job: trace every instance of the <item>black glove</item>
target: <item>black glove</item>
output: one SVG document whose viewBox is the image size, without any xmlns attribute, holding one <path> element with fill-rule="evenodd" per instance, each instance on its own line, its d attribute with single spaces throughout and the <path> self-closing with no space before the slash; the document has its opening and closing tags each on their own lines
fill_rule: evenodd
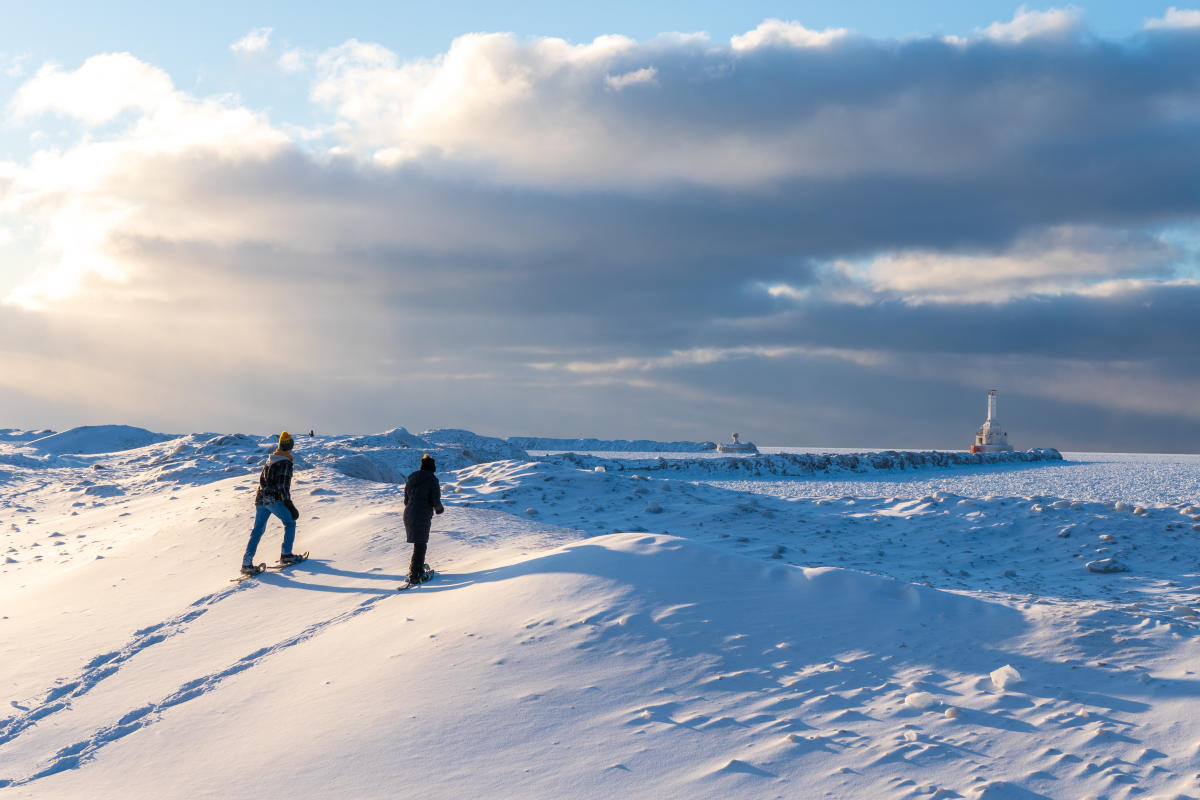
<svg viewBox="0 0 1200 800">
<path fill-rule="evenodd" d="M 444 513 L 444 507 L 439 503 L 440 504 L 436 505 L 434 509 L 436 514 L 440 514 Z"/>
<path fill-rule="evenodd" d="M 298 510 L 294 504 L 290 499 L 286 501 L 286 506 L 292 517 L 293 521 L 298 520 L 300 515 Z"/>
</svg>

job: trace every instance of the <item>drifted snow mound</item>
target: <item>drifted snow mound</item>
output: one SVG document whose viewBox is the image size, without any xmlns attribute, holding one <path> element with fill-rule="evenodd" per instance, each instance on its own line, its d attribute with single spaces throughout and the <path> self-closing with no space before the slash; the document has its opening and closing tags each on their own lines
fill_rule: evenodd
<svg viewBox="0 0 1200 800">
<path fill-rule="evenodd" d="M 405 427 L 397 427 L 383 433 L 344 438 L 335 440 L 339 446 L 354 448 L 384 448 L 391 447 L 426 448 L 429 443 L 423 439 L 412 434 Z"/>
<path fill-rule="evenodd" d="M 848 645 L 888 652 L 924 625 L 943 641 L 954 628 L 985 641 L 1014 634 L 1025 624 L 1019 612 L 1005 606 L 949 592 L 834 567 L 805 568 L 764 562 L 666 534 L 620 533 L 589 538 L 492 572 L 493 581 L 533 574 L 575 574 L 601 580 L 636 591 L 621 602 L 634 615 L 620 625 L 630 630 L 636 620 L 657 638 L 672 627 L 676 636 L 686 631 L 717 638 L 751 625 L 747 620 L 768 617 L 765 608 L 783 616 L 802 612 L 806 625 Z M 700 576 L 722 576 L 719 582 L 699 580 Z"/>
<path fill-rule="evenodd" d="M 254 436 L 243 434 L 224 434 L 199 433 L 181 437 L 164 446 L 148 463 L 146 478 L 158 482 L 171 482 L 187 484 L 200 484 L 232 476 L 257 472 L 270 454 L 277 446 L 277 436 Z M 297 454 L 296 469 L 301 471 L 309 465 Z"/>
<path fill-rule="evenodd" d="M 519 448 L 529 450 L 587 452 L 670 452 L 675 453 L 698 452 L 712 452 L 716 450 L 716 444 L 710 441 L 700 442 L 683 441 L 665 442 L 646 440 L 601 440 L 593 438 L 583 438 L 573 439 L 513 436 L 506 440 Z"/>
<path fill-rule="evenodd" d="M 418 469 L 423 449 L 414 453 L 410 450 L 410 454 L 399 454 L 392 451 L 381 451 L 351 454 L 334 458 L 331 464 L 336 470 L 350 477 L 374 482 L 403 484 L 406 480 L 409 473 Z"/>
<path fill-rule="evenodd" d="M 461 450 L 464 457 L 476 463 L 504 460 L 527 460 L 529 456 L 525 449 L 504 439 L 479 435 L 467 430 L 459 429 L 434 429 L 422 433 L 419 437 L 431 445 L 444 450 Z"/>
<path fill-rule="evenodd" d="M 1063 460 L 1061 454 L 1053 447 L 1023 451 L 995 453 L 978 453 L 931 451 L 889 451 L 848 454 L 781 454 L 703 459 L 680 458 L 676 459 L 614 459 L 568 453 L 542 457 L 545 461 L 592 470 L 599 466 L 608 471 L 666 471 L 699 475 L 773 476 L 804 476 L 820 473 L 891 471 L 958 466 L 1009 464 Z"/>
<path fill-rule="evenodd" d="M 528 454 L 502 439 L 478 435 L 466 430 L 456 429 L 430 430 L 416 437 L 401 427 L 383 434 L 331 440 L 322 446 L 320 454 L 312 457 L 319 462 L 325 462 L 343 474 L 363 480 L 387 483 L 404 483 L 408 475 L 419 468 L 421 457 L 427 453 L 434 458 L 440 473 L 500 460 L 528 460 Z"/>
<path fill-rule="evenodd" d="M 171 440 L 177 437 L 152 432 L 145 429 L 122 425 L 102 425 L 98 426 L 83 426 L 30 441 L 29 446 L 50 454 L 99 454 L 120 452 L 148 446 Z"/>
<path fill-rule="evenodd" d="M 445 449 L 434 447 L 396 449 L 380 448 L 344 454 L 333 451 L 327 463 L 333 468 L 350 477 L 376 482 L 404 484 L 408 475 L 419 469 L 422 456 L 428 454 L 435 459 L 438 473 L 445 472 L 485 463 L 488 459 L 478 459 L 470 452 L 458 449 Z"/>
</svg>

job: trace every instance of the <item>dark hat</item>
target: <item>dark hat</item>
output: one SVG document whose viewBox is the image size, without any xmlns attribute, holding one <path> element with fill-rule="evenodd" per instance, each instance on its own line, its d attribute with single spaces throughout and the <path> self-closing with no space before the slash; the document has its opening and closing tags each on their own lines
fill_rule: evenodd
<svg viewBox="0 0 1200 800">
<path fill-rule="evenodd" d="M 434 471 L 436 470 L 435 461 L 433 457 L 426 453 L 423 456 L 420 462 L 420 470 Z"/>
</svg>

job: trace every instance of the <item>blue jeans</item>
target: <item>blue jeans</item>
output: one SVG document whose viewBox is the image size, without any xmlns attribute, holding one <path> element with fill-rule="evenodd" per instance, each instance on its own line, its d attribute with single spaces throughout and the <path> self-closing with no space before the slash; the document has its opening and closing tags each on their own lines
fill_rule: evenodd
<svg viewBox="0 0 1200 800">
<path fill-rule="evenodd" d="M 271 515 L 278 517 L 284 524 L 284 534 L 281 554 L 291 554 L 293 546 L 296 528 L 296 523 L 286 505 L 282 500 L 269 505 L 256 506 L 256 515 L 254 524 L 243 560 L 244 565 L 253 564 L 255 554 L 268 520 Z"/>
</svg>

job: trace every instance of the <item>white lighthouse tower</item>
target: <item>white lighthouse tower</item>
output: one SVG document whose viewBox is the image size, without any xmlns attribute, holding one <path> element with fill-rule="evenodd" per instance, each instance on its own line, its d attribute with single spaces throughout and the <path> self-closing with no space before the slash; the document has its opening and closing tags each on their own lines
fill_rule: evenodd
<svg viewBox="0 0 1200 800">
<path fill-rule="evenodd" d="M 995 388 L 988 391 L 988 414 L 986 420 L 976 433 L 975 443 L 970 447 L 970 453 L 987 452 L 1010 452 L 1014 448 L 1007 442 L 1007 433 L 1002 430 L 996 418 L 996 400 L 998 392 Z"/>
</svg>

